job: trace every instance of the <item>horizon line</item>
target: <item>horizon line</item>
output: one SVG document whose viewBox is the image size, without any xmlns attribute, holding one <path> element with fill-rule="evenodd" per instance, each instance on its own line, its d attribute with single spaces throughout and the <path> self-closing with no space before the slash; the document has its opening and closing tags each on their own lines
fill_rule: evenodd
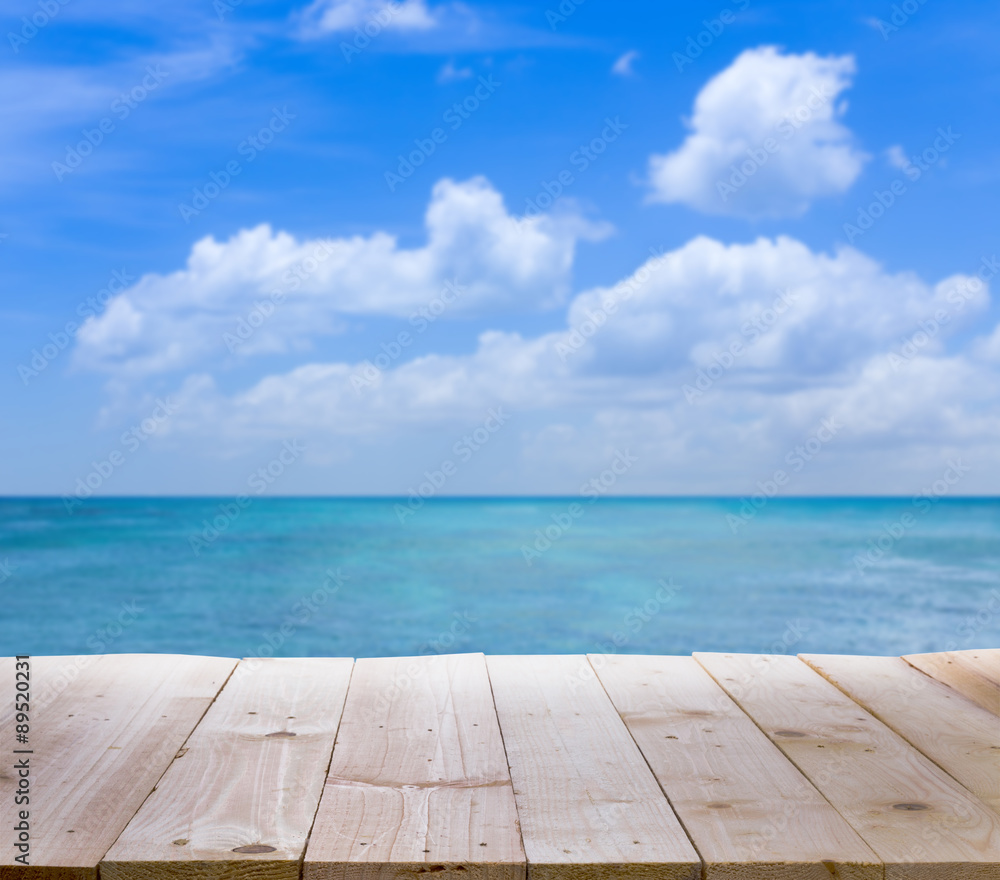
<svg viewBox="0 0 1000 880">
<path fill-rule="evenodd" d="M 773 496 L 765 495 L 769 503 L 777 501 L 839 500 L 902 500 L 923 497 L 932 497 L 937 501 L 1000 501 L 1000 494 L 930 496 L 918 492 L 914 493 L 876 494 L 808 494 Z M 424 502 L 442 501 L 567 500 L 577 500 L 590 498 L 579 494 L 506 494 L 500 495 L 478 494 L 437 494 L 426 497 L 420 496 Z M 688 500 L 695 501 L 726 500 L 741 501 L 764 493 L 752 492 L 740 494 L 609 494 L 598 496 L 602 500 L 634 501 L 653 500 Z M 363 500 L 380 501 L 409 500 L 411 496 L 406 494 L 268 494 L 250 496 L 255 500 Z M 84 502 L 100 501 L 155 500 L 225 500 L 247 494 L 241 492 L 216 494 L 148 494 L 91 496 L 80 500 Z M 0 501 L 62 501 L 67 495 L 51 494 L 0 494 Z"/>
</svg>

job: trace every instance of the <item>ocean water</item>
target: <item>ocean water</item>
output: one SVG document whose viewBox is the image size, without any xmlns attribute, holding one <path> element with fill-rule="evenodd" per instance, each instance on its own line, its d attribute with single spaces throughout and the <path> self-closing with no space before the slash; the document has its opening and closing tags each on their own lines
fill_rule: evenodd
<svg viewBox="0 0 1000 880">
<path fill-rule="evenodd" d="M 88 501 L 69 515 L 59 500 L 0 499 L 0 655 L 123 652 L 174 652 L 240 656 L 386 656 L 437 652 L 544 653 L 608 651 L 673 654 L 704 650 L 889 654 L 1000 646 L 1000 499 L 915 501 L 908 499 L 771 500 L 752 516 L 736 521 L 741 502 L 729 499 L 433 499 L 404 517 L 394 499 L 257 499 L 244 509 L 227 499 L 109 499 Z"/>
</svg>

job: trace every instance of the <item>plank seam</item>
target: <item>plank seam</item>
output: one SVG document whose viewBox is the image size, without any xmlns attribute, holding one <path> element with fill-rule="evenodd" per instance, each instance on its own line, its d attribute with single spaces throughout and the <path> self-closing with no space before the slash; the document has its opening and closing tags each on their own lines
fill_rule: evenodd
<svg viewBox="0 0 1000 880">
<path fill-rule="evenodd" d="M 96 868 L 96 880 L 101 880 L 101 865 L 110 851 L 149 798 L 156 790 L 166 773 L 178 758 L 176 753 L 185 749 L 190 738 L 202 722 L 205 716 L 214 704 L 225 687 L 231 679 L 240 661 L 236 658 L 221 658 L 225 659 L 232 659 L 234 664 L 231 670 L 189 732 L 173 757 L 164 768 L 162 772 L 157 778 L 152 787 L 127 822 L 123 825 L 122 830 L 98 861 Z"/>
<path fill-rule="evenodd" d="M 910 660 L 908 656 L 904 655 L 901 658 L 910 666 L 938 683 L 947 687 L 955 693 L 974 702 L 978 705 L 983 705 L 970 695 L 955 687 L 950 683 L 929 673 L 922 669 Z M 996 686 L 990 677 L 981 673 L 977 668 L 970 672 L 978 679 L 990 686 Z M 989 707 L 982 707 L 991 712 L 996 715 L 996 710 Z M 940 653 L 949 653 L 947 652 L 937 652 Z"/>
<path fill-rule="evenodd" d="M 528 867 L 529 863 L 522 830 L 518 801 L 514 791 L 514 786 L 506 743 L 502 724 L 499 719 L 499 713 L 496 706 L 495 694 L 489 667 L 486 657 L 482 654 L 487 679 L 490 689 L 490 695 L 494 710 L 497 726 L 500 736 L 511 789 L 511 795 L 514 801 L 518 837 L 521 845 L 521 850 L 524 855 L 525 871 L 525 878 L 528 880 Z"/>
<path fill-rule="evenodd" d="M 803 768 L 777 745 L 761 724 L 731 696 L 726 688 L 707 667 L 694 657 L 699 664 L 729 697 L 736 703 L 738 707 L 758 728 L 767 739 L 772 742 L 785 759 L 798 771 L 830 806 L 870 849 L 880 863 L 882 878 L 886 877 L 886 864 L 875 848 L 864 836 L 861 832 L 836 806 Z M 796 660 L 803 663 L 808 669 L 812 668 L 797 656 Z M 868 711 L 854 701 L 850 699 L 863 711 Z"/>
<path fill-rule="evenodd" d="M 700 874 L 701 880 L 707 880 L 707 863 L 694 840 L 688 828 L 672 803 L 670 798 L 649 762 L 645 754 L 626 723 L 606 688 L 596 668 L 591 661 L 591 655 L 587 653 L 586 658 L 588 664 L 594 672 L 595 677 L 612 706 L 619 720 L 631 739 L 668 804 L 671 811 L 677 820 L 698 857 L 700 864 Z"/>
<path fill-rule="evenodd" d="M 984 803 L 983 799 L 958 779 L 945 767 L 930 755 L 924 752 L 919 746 L 876 711 L 874 707 L 870 708 L 861 703 L 820 668 L 813 665 L 800 654 L 798 658 L 847 697 L 898 736 L 912 748 L 945 774 L 971 798 Z M 925 676 L 938 684 L 944 684 L 916 668 L 912 667 Z M 967 697 L 952 689 L 956 696 L 968 700 Z M 986 803 L 987 808 L 993 808 L 990 804 Z"/>
<path fill-rule="evenodd" d="M 334 752 L 336 748 L 339 735 L 339 729 L 342 724 L 347 700 L 357 663 L 357 658 L 351 658 L 352 666 L 347 685 L 344 692 L 344 700 L 341 707 L 331 749 L 323 776 L 323 786 L 317 799 L 313 817 L 297 863 L 299 880 L 304 880 L 304 861 L 323 797 L 325 793 L 325 787 L 329 774 Z"/>
</svg>

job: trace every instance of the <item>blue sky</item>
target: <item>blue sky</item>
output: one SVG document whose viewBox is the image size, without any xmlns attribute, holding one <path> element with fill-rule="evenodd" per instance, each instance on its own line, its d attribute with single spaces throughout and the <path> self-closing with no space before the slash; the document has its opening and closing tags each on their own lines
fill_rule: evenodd
<svg viewBox="0 0 1000 880">
<path fill-rule="evenodd" d="M 957 472 L 948 493 L 1000 493 L 1000 311 L 996 304 L 1000 190 L 998 127 L 1000 11 L 981 3 L 620 3 L 504 4 L 322 0 L 309 4 L 187 0 L 154 9 L 136 2 L 8 2 L 2 20 L 0 170 L 0 393 L 2 400 L 0 494 L 236 494 L 290 442 L 303 450 L 265 490 L 277 494 L 404 494 L 433 478 L 435 493 L 574 493 L 626 453 L 633 461 L 610 492 L 743 495 L 779 484 L 778 493 L 916 493 Z"/>
</svg>

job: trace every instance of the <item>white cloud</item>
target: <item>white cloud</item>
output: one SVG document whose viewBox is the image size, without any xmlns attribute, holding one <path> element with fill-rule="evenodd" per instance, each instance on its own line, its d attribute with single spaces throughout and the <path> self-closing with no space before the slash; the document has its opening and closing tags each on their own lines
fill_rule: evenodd
<svg viewBox="0 0 1000 880">
<path fill-rule="evenodd" d="M 437 26 L 436 19 L 424 0 L 315 0 L 301 12 L 301 34 L 309 38 L 332 34 L 351 32 L 358 28 L 373 30 L 376 35 L 384 29 L 427 31 Z"/>
<path fill-rule="evenodd" d="M 843 193 L 855 181 L 868 157 L 856 147 L 850 131 L 839 121 L 847 107 L 838 97 L 850 84 L 855 68 L 853 57 L 783 54 L 773 46 L 744 51 L 729 67 L 710 80 L 697 95 L 689 135 L 675 152 L 650 157 L 650 200 L 685 204 L 705 213 L 751 217 L 799 215 L 815 198 Z"/>
<path fill-rule="evenodd" d="M 612 67 L 612 72 L 621 76 L 630 76 L 634 74 L 632 66 L 636 60 L 640 57 L 640 53 L 635 50 L 629 50 L 619 57 L 614 63 Z"/>
<path fill-rule="evenodd" d="M 578 479 L 615 445 L 641 452 L 639 491 L 736 491 L 769 473 L 827 417 L 844 426 L 822 462 L 807 471 L 792 491 L 900 491 L 900 462 L 925 470 L 937 468 L 942 450 L 974 451 L 1000 468 L 994 444 L 1000 420 L 995 404 L 1000 388 L 997 335 L 956 349 L 955 334 L 982 313 L 989 300 L 986 286 L 960 275 L 929 285 L 911 273 L 890 274 L 868 256 L 850 248 L 823 255 L 788 237 L 729 246 L 701 237 L 646 264 L 618 285 L 584 292 L 569 305 L 566 329 L 531 338 L 508 332 L 484 332 L 472 354 L 427 355 L 374 370 L 352 363 L 311 363 L 261 380 L 245 391 L 226 395 L 207 374 L 190 378 L 178 395 L 183 402 L 176 430 L 230 444 L 305 435 L 319 449 L 348 444 L 347 456 L 366 461 L 369 444 L 402 444 L 434 432 L 447 440 L 497 405 L 516 415 L 520 484 L 491 485 L 499 491 L 557 491 L 555 473 Z"/>
<path fill-rule="evenodd" d="M 123 93 L 140 84 L 151 68 L 158 69 L 169 86 L 203 81 L 233 67 L 241 60 L 248 41 L 245 35 L 215 34 L 196 44 L 176 45 L 165 51 L 137 54 L 100 66 L 66 66 L 19 64 L 18 69 L 9 68 L 0 72 L 0 112 L 18 119 L 17 133 L 31 133 L 76 125 L 80 121 L 92 121 L 110 113 L 112 102 Z M 0 136 L 10 137 L 14 134 L 5 126 Z"/>
<path fill-rule="evenodd" d="M 437 76 L 437 83 L 444 84 L 470 78 L 474 75 L 471 68 L 466 67 L 462 68 L 456 68 L 453 60 L 449 60 L 441 69 Z"/>
<path fill-rule="evenodd" d="M 906 155 L 901 145 L 895 144 L 886 149 L 885 154 L 886 158 L 890 165 L 901 170 L 906 168 L 910 165 L 910 161 Z"/>
<path fill-rule="evenodd" d="M 992 334 L 988 337 L 983 339 L 977 340 L 972 349 L 976 358 L 989 365 L 1000 367 L 1000 326 L 999 324 Z"/>
<path fill-rule="evenodd" d="M 199 360 L 305 349 L 316 336 L 339 331 L 343 315 L 379 315 L 406 318 L 439 296 L 450 281 L 461 290 L 447 314 L 464 316 L 509 311 L 532 311 L 557 305 L 568 293 L 576 240 L 605 234 L 607 229 L 571 214 L 516 220 L 507 212 L 501 196 L 482 177 L 459 183 L 445 179 L 435 185 L 425 218 L 427 244 L 412 249 L 400 248 L 395 237 L 383 231 L 364 237 L 304 241 L 265 225 L 242 231 L 223 243 L 209 236 L 194 244 L 185 268 L 168 275 L 150 274 L 112 300 L 103 314 L 87 321 L 78 333 L 77 365 L 138 379 L 147 374 L 183 368 Z M 256 325 L 245 340 L 237 335 L 241 320 Z"/>
<path fill-rule="evenodd" d="M 51 161 L 63 160 L 68 145 L 79 143 L 82 128 L 94 129 L 104 117 L 119 125 L 122 94 L 142 85 L 152 72 L 164 90 L 213 78 L 238 64 L 249 41 L 248 35 L 239 31 L 231 33 L 227 30 L 195 43 L 179 44 L 162 51 L 128 55 L 105 64 L 89 66 L 65 66 L 33 64 L 26 59 L 0 73 L 0 116 L 18 120 L 17 126 L 0 126 L 0 149 L 4 154 L 4 161 L 0 167 L 0 182 L 18 185 L 34 180 L 41 174 L 52 180 Z M 38 162 L 40 153 L 49 155 L 49 161 Z M 54 134 L 61 130 L 65 132 L 63 140 Z M 107 141 L 114 145 L 117 135 Z"/>
</svg>

